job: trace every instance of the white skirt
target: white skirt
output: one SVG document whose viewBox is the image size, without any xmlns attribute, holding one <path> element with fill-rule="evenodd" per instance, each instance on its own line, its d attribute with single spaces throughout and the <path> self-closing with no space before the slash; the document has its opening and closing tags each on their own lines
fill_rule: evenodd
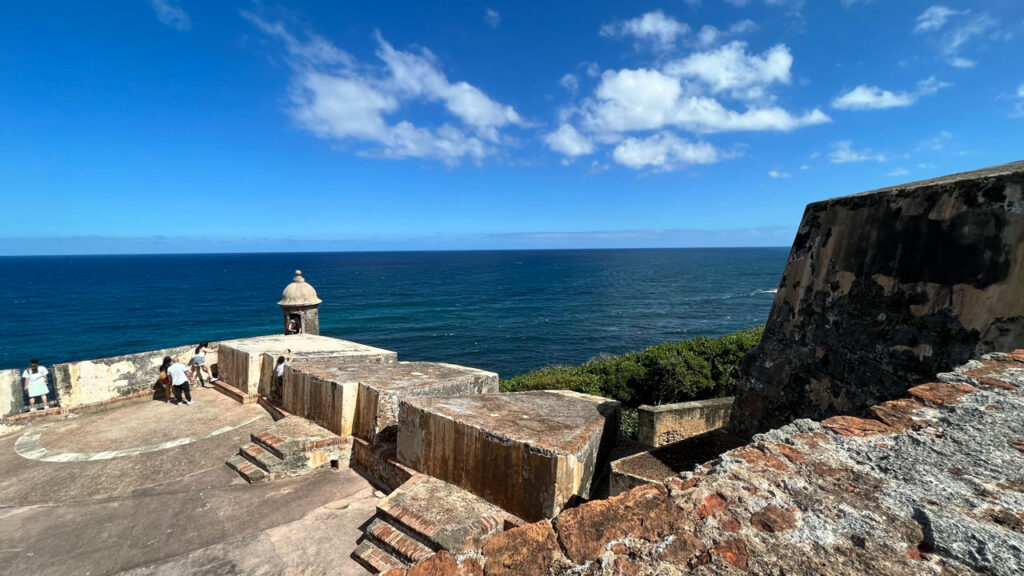
<svg viewBox="0 0 1024 576">
<path fill-rule="evenodd" d="M 45 380 L 39 379 L 41 380 L 30 381 L 28 389 L 28 395 L 31 397 L 43 396 L 48 394 L 49 390 L 47 384 Z"/>
</svg>

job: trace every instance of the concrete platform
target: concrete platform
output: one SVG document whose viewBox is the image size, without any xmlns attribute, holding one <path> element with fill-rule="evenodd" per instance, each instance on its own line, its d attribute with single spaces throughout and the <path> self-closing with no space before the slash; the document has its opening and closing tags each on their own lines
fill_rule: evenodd
<svg viewBox="0 0 1024 576">
<path fill-rule="evenodd" d="M 506 394 L 493 394 L 444 398 L 410 398 L 401 404 L 398 445 L 398 461 L 410 468 L 464 488 L 528 521 L 550 518 L 575 500 L 589 498 L 592 482 L 607 466 L 607 456 L 615 444 L 620 416 L 620 405 L 617 401 L 566 391 L 536 391 Z"/>
<path fill-rule="evenodd" d="M 209 388 L 194 391 L 195 405 L 181 407 L 159 401 L 134 403 L 104 412 L 44 422 L 0 437 L 0 573 L 44 575 L 153 574 L 367 574 L 350 556 L 361 533 L 359 528 L 374 515 L 376 500 L 369 484 L 352 470 L 328 471 L 250 487 L 223 462 L 254 434 L 273 423 L 258 405 L 242 405 Z"/>
<path fill-rule="evenodd" d="M 383 363 L 395 361 L 397 353 L 335 338 L 306 334 L 290 335 L 274 335 L 232 340 L 221 342 L 218 348 L 218 375 L 226 379 L 234 386 L 247 393 L 258 393 L 271 397 L 272 371 L 277 358 L 286 354 L 289 349 L 295 359 L 308 358 L 329 358 L 348 363 Z"/>
</svg>

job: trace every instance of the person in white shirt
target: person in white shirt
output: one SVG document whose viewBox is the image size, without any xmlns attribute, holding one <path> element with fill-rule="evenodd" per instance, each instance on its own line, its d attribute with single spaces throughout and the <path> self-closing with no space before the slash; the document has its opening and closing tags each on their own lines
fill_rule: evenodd
<svg viewBox="0 0 1024 576">
<path fill-rule="evenodd" d="M 279 401 L 283 393 L 283 389 L 284 371 L 287 364 L 291 363 L 292 359 L 291 350 L 287 348 L 286 352 L 286 356 L 279 356 L 275 367 L 276 389 L 272 391 L 271 396 Z"/>
<path fill-rule="evenodd" d="M 47 380 L 48 370 L 44 367 L 39 365 L 39 359 L 31 359 L 29 368 L 23 371 L 22 375 L 24 387 L 29 399 L 30 412 L 36 411 L 35 402 L 35 397 L 41 397 L 43 405 L 43 410 L 48 410 L 48 401 L 47 397 L 49 390 Z"/>
<path fill-rule="evenodd" d="M 193 404 L 190 391 L 191 378 L 188 368 L 179 361 L 176 361 L 167 368 L 167 374 L 171 379 L 171 383 L 174 391 L 174 395 L 178 405 L 189 405 Z M 185 401 L 181 400 L 184 393 Z"/>
</svg>

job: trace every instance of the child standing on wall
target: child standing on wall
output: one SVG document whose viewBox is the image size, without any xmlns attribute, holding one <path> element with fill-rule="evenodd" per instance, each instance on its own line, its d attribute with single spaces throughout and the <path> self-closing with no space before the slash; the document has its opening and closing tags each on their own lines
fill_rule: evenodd
<svg viewBox="0 0 1024 576">
<path fill-rule="evenodd" d="M 47 380 L 48 370 L 44 367 L 39 365 L 39 360 L 34 358 L 30 360 L 30 366 L 22 374 L 24 388 L 27 393 L 29 401 L 30 412 L 35 412 L 35 397 L 41 397 L 44 411 L 48 409 L 48 401 L 47 397 L 49 390 Z"/>
<path fill-rule="evenodd" d="M 192 366 L 192 374 L 194 378 L 198 380 L 200 387 L 206 387 L 201 374 L 206 371 L 208 381 L 212 382 L 214 379 L 209 369 L 206 365 L 206 354 L 210 352 L 208 348 L 209 342 L 203 340 L 196 348 L 191 362 Z"/>
</svg>

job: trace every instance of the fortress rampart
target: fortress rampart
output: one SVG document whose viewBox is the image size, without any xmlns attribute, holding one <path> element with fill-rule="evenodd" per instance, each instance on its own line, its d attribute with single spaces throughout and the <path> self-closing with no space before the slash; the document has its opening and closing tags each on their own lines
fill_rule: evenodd
<svg viewBox="0 0 1024 576">
<path fill-rule="evenodd" d="M 904 395 L 907 389 L 984 353 L 1011 350 L 1024 344 L 1024 161 L 815 203 L 807 207 L 794 242 L 760 346 L 748 357 L 731 420 L 735 428 L 748 434 L 778 426 L 802 417 L 822 418 L 837 414 L 858 414 L 874 404 Z"/>
</svg>

